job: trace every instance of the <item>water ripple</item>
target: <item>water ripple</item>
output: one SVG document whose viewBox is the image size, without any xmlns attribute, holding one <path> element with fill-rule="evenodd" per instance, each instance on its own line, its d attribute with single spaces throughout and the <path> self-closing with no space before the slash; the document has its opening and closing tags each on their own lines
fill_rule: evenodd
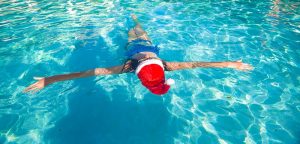
<svg viewBox="0 0 300 144">
<path fill-rule="evenodd" d="M 166 112 L 157 117 L 167 118 L 166 124 L 161 126 L 167 133 L 166 141 L 162 140 L 158 143 L 289 143 L 299 143 L 299 128 L 300 106 L 299 94 L 300 77 L 299 58 L 300 52 L 298 48 L 300 41 L 299 2 L 293 1 L 288 2 L 279 0 L 260 2 L 232 1 L 176 1 L 120 1 L 66 1 L 62 2 L 32 1 L 11 1 L 5 0 L 0 2 L 0 64 L 1 68 L 0 87 L 0 143 L 56 143 L 47 139 L 47 132 L 57 128 L 61 119 L 71 117 L 74 100 L 84 96 L 91 99 L 100 96 L 109 103 L 126 102 L 132 105 L 145 106 L 160 103 L 158 99 L 145 90 L 134 75 L 126 75 L 99 77 L 60 83 L 50 86 L 35 94 L 25 94 L 21 91 L 32 82 L 32 76 L 47 76 L 74 71 L 80 71 L 96 67 L 102 67 L 116 65 L 122 63 L 124 48 L 126 44 L 128 28 L 132 25 L 129 16 L 131 12 L 136 13 L 155 44 L 161 48 L 161 58 L 170 61 L 209 61 L 242 60 L 253 65 L 255 69 L 251 72 L 246 73 L 227 69 L 196 69 L 187 71 L 167 72 L 167 77 L 172 77 L 176 82 L 170 93 L 163 98 Z M 140 137 L 137 133 L 124 141 L 132 143 L 143 140 L 155 143 L 152 137 Z M 96 137 L 104 139 L 103 143 L 109 143 L 118 136 L 117 132 L 106 135 L 99 135 L 99 129 Z M 140 109 L 129 114 L 125 117 L 152 119 L 139 113 Z M 126 118 L 121 115 L 113 116 L 112 122 L 121 125 L 128 125 L 117 120 Z M 146 129 L 161 136 L 162 131 L 154 131 L 158 127 Z M 86 111 L 94 118 L 97 112 Z M 160 109 L 157 113 L 164 111 Z M 97 121 L 102 120 L 102 116 Z"/>
</svg>

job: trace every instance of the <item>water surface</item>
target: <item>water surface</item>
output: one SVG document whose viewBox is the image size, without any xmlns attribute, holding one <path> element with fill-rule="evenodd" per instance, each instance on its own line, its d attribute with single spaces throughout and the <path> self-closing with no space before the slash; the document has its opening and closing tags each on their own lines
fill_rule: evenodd
<svg viewBox="0 0 300 144">
<path fill-rule="evenodd" d="M 76 143 L 160 143 L 215 143 L 283 143 L 294 144 L 299 143 L 300 127 L 300 100 L 299 51 L 300 37 L 300 3 L 296 1 L 195 1 L 125 1 L 121 0 L 111 1 L 61 1 L 57 2 L 39 1 L 9 1 L 5 0 L 0 2 L 0 105 L 0 143 L 53 143 L 57 144 Z M 155 96 L 145 89 L 134 74 L 125 74 L 109 76 L 101 76 L 57 83 L 49 86 L 36 94 L 25 94 L 21 91 L 33 81 L 32 76 L 48 76 L 64 73 L 81 71 L 99 67 L 108 67 L 123 63 L 128 30 L 133 23 L 130 19 L 130 13 L 135 13 L 153 41 L 161 48 L 160 57 L 167 61 L 223 61 L 242 60 L 253 65 L 255 69 L 250 72 L 243 72 L 230 69 L 197 69 L 166 72 L 166 76 L 174 79 L 176 83 L 167 94 L 162 97 Z"/>
</svg>

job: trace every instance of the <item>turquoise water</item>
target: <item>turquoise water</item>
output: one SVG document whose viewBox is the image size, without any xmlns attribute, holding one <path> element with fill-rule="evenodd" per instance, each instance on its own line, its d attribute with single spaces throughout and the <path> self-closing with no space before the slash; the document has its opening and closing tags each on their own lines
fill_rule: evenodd
<svg viewBox="0 0 300 144">
<path fill-rule="evenodd" d="M 240 0 L 230 1 L 198 1 L 194 0 L 176 1 L 109 1 L 61 1 L 57 2 L 37 1 L 15 1 L 1 0 L 0 5 L 0 68 L 0 143 L 11 144 L 43 143 L 60 144 L 83 143 L 128 143 L 146 144 L 151 143 L 164 144 L 179 143 L 190 144 L 201 143 L 224 144 L 229 143 L 266 144 L 280 143 L 295 144 L 300 142 L 300 64 L 300 3 L 296 1 L 244 1 Z M 124 60 L 125 47 L 127 39 L 127 32 L 132 23 L 129 16 L 132 11 L 136 14 L 154 42 L 161 48 L 160 57 L 167 61 L 215 61 L 242 60 L 253 65 L 255 69 L 249 73 L 227 69 L 197 69 L 166 72 L 167 77 L 173 78 L 176 82 L 169 92 L 162 97 L 155 96 L 145 89 L 134 74 L 125 74 L 109 76 L 101 76 L 62 82 L 51 85 L 36 94 L 25 94 L 21 91 L 34 81 L 32 76 L 49 76 L 57 74 L 87 70 L 97 67 L 106 67 L 121 64 Z"/>
</svg>

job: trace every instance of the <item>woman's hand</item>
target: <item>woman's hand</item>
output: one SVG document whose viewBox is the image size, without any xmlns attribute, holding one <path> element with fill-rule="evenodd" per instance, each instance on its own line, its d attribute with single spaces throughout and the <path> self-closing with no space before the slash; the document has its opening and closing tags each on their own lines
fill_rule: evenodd
<svg viewBox="0 0 300 144">
<path fill-rule="evenodd" d="M 227 62 L 227 67 L 232 68 L 239 70 L 246 71 L 252 70 L 254 68 L 249 64 L 241 62 L 243 61 L 241 60 L 233 62 Z"/>
<path fill-rule="evenodd" d="M 34 77 L 35 80 L 39 80 L 38 81 L 27 87 L 23 92 L 30 92 L 28 91 L 37 92 L 39 90 L 40 90 L 47 86 L 49 83 L 47 79 L 48 78 L 40 77 Z"/>
</svg>

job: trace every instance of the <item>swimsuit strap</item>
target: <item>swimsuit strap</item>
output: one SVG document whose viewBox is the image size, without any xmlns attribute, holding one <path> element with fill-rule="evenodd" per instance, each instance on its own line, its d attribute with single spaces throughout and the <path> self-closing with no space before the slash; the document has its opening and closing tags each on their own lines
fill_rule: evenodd
<svg viewBox="0 0 300 144">
<path fill-rule="evenodd" d="M 147 58 L 143 58 L 139 60 L 138 59 L 138 63 L 140 63 L 147 60 L 151 59 L 155 59 L 162 60 L 157 57 L 149 57 Z"/>
</svg>

